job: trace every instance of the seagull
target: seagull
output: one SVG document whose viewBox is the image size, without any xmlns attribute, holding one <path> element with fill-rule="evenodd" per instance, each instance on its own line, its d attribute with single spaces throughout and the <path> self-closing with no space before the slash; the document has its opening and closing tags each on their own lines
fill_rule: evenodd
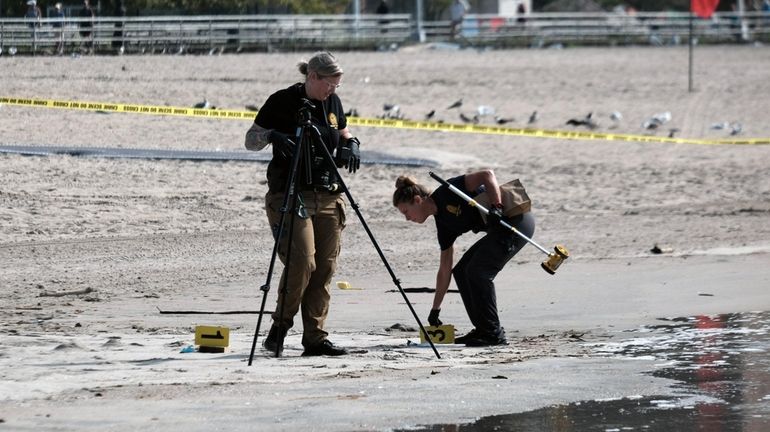
<svg viewBox="0 0 770 432">
<path fill-rule="evenodd" d="M 479 116 L 484 116 L 493 115 L 495 114 L 495 110 L 493 107 L 485 105 L 481 105 L 477 107 L 477 112 Z"/>
<path fill-rule="evenodd" d="M 573 118 L 568 120 L 566 124 L 574 126 L 585 126 L 590 129 L 594 129 L 598 126 L 592 119 L 592 111 L 586 115 L 586 117 L 582 119 L 577 119 Z"/>
<path fill-rule="evenodd" d="M 447 108 L 448 109 L 459 108 L 461 105 L 462 107 L 462 99 L 459 99 Z"/>
<path fill-rule="evenodd" d="M 260 110 L 259 109 L 256 105 L 251 104 L 247 104 L 245 107 L 247 110 L 256 112 Z"/>
<path fill-rule="evenodd" d="M 433 118 L 436 112 L 435 110 L 432 110 L 425 115 L 425 120 L 429 120 Z"/>
<path fill-rule="evenodd" d="M 670 112 L 666 112 L 662 113 L 656 114 L 654 116 L 642 123 L 642 127 L 646 129 L 652 130 L 656 129 L 660 126 L 667 122 L 672 118 Z"/>
<path fill-rule="evenodd" d="M 715 130 L 719 130 L 726 129 L 730 126 L 728 122 L 719 122 L 721 123 L 716 123 L 712 124 L 710 128 Z"/>
<path fill-rule="evenodd" d="M 514 119 L 512 118 L 504 118 L 499 116 L 495 116 L 495 121 L 496 123 L 501 125 L 504 124 L 514 121 Z"/>
<path fill-rule="evenodd" d="M 207 109 L 211 108 L 210 102 L 205 98 L 203 98 L 205 99 L 201 102 L 196 103 L 193 107 L 193 108 L 200 109 Z"/>
<path fill-rule="evenodd" d="M 652 117 L 644 122 L 643 122 L 642 126 L 643 128 L 652 130 L 655 129 L 671 120 L 671 113 L 667 111 L 667 112 L 660 113 L 656 114 Z"/>
<path fill-rule="evenodd" d="M 528 124 L 532 124 L 538 121 L 538 113 L 536 109 L 535 111 L 533 111 L 528 120 Z"/>
</svg>

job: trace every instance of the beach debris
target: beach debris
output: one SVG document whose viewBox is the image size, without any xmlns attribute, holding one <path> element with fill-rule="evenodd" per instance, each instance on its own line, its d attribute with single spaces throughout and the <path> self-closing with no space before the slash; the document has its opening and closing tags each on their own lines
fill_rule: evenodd
<svg viewBox="0 0 770 432">
<path fill-rule="evenodd" d="M 84 289 L 80 290 L 71 291 L 53 292 L 48 292 L 44 291 L 37 295 L 40 297 L 60 297 L 72 295 L 79 295 L 88 294 L 95 291 L 90 287 Z"/>
<path fill-rule="evenodd" d="M 236 310 L 216 311 L 194 310 L 163 310 L 156 306 L 156 308 L 160 314 L 213 314 L 222 315 L 245 314 L 260 314 L 260 311 L 254 310 Z M 272 314 L 274 311 L 262 311 L 262 315 L 268 314 Z"/>
<path fill-rule="evenodd" d="M 614 122 L 618 122 L 622 120 L 623 117 L 621 113 L 617 111 L 613 111 L 610 115 L 610 119 Z"/>
<path fill-rule="evenodd" d="M 390 332 L 395 331 L 410 332 L 414 332 L 417 330 L 413 327 L 409 326 L 399 323 L 396 323 L 387 328 L 385 328 L 385 331 Z"/>
<path fill-rule="evenodd" d="M 256 105 L 250 104 L 248 104 L 244 106 L 247 110 L 255 112 L 259 111 L 259 109 Z"/>
<path fill-rule="evenodd" d="M 580 119 L 576 118 L 570 118 L 565 124 L 577 127 L 578 126 L 584 126 L 590 129 L 594 129 L 598 126 L 596 122 L 592 119 L 593 112 L 589 112 L 584 118 Z"/>
<path fill-rule="evenodd" d="M 672 117 L 670 112 L 666 111 L 666 112 L 659 113 L 654 115 L 643 123 L 642 126 L 645 129 L 652 130 L 656 129 L 660 126 L 670 121 Z"/>
<path fill-rule="evenodd" d="M 356 108 L 352 108 L 343 114 L 347 117 L 359 117 L 359 114 Z"/>
<path fill-rule="evenodd" d="M 435 116 L 436 110 L 434 110 L 436 109 L 432 110 L 425 115 L 425 120 L 430 120 Z"/>
<path fill-rule="evenodd" d="M 529 117 L 528 122 L 528 124 L 532 124 L 538 121 L 538 111 L 536 110 L 534 111 L 533 111 Z"/>
<path fill-rule="evenodd" d="M 499 116 L 495 116 L 495 122 L 498 124 L 502 125 L 511 122 L 515 121 L 515 119 L 513 118 L 504 118 Z"/>
<path fill-rule="evenodd" d="M 501 375 L 495 375 L 497 376 L 493 376 L 492 379 L 508 379 L 508 377 Z"/>
<path fill-rule="evenodd" d="M 699 291 L 698 296 L 702 296 L 713 297 L 714 295 L 715 294 L 707 293 L 700 292 Z"/>
<path fill-rule="evenodd" d="M 463 99 L 459 99 L 449 106 L 447 109 L 452 109 L 461 107 L 463 103 Z"/>
<path fill-rule="evenodd" d="M 656 254 L 668 254 L 673 252 L 673 248 L 668 246 L 660 246 L 656 243 L 650 250 L 651 253 Z"/>
<path fill-rule="evenodd" d="M 730 135 L 736 135 L 741 133 L 742 131 L 742 127 L 741 123 L 735 122 L 731 124 L 730 125 Z"/>
<path fill-rule="evenodd" d="M 347 281 L 338 281 L 337 283 L 337 287 L 342 290 L 362 290 L 362 288 L 355 288 Z"/>
</svg>

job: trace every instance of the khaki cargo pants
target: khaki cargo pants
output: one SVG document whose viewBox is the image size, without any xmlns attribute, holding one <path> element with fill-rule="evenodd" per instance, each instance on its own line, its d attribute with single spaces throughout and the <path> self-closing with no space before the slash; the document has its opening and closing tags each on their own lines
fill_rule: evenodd
<svg viewBox="0 0 770 432">
<path fill-rule="evenodd" d="M 307 215 L 306 219 L 298 215 L 294 216 L 294 227 L 289 267 L 284 268 L 278 288 L 278 299 L 275 311 L 272 316 L 274 326 L 280 323 L 284 332 L 293 326 L 294 317 L 301 308 L 303 324 L 303 333 L 302 344 L 306 347 L 317 345 L 327 338 L 328 334 L 323 328 L 329 310 L 330 296 L 330 283 L 336 268 L 336 262 L 340 249 L 341 233 L 345 225 L 345 203 L 341 195 L 325 192 L 303 191 L 299 195 Z M 268 192 L 265 200 L 268 219 L 274 236 L 277 236 L 281 216 L 280 209 L 283 203 L 284 193 Z M 286 265 L 287 249 L 291 216 L 288 212 L 285 217 L 285 224 L 278 250 L 281 262 Z M 285 298 L 280 292 L 287 281 Z"/>
</svg>

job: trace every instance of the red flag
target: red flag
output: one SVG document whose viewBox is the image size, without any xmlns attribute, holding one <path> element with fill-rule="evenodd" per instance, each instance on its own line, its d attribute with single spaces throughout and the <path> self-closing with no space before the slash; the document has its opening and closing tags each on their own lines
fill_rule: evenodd
<svg viewBox="0 0 770 432">
<path fill-rule="evenodd" d="M 691 0 L 691 10 L 698 16 L 702 18 L 707 19 L 711 17 L 715 10 L 720 0 Z"/>
</svg>

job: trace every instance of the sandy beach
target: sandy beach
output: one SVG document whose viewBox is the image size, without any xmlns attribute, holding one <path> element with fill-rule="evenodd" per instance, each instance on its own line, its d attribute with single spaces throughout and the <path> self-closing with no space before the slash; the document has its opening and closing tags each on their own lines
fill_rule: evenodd
<svg viewBox="0 0 770 432">
<path fill-rule="evenodd" d="M 351 126 L 364 151 L 434 160 L 435 168 L 367 164 L 344 180 L 403 288 L 433 287 L 439 251 L 432 222 L 422 226 L 406 222 L 390 202 L 396 176 L 407 172 L 431 187 L 430 169 L 445 178 L 488 166 L 502 179 L 519 177 L 532 197 L 537 226 L 534 238 L 546 247 L 563 243 L 572 255 L 553 277 L 539 269 L 545 255 L 528 245 L 497 278 L 498 305 L 511 345 L 487 350 L 437 344 L 441 359 L 419 341 L 414 319 L 349 203 L 336 281 L 348 281 L 356 290 L 334 289 L 328 326 L 333 341 L 352 351 L 342 358 L 303 358 L 297 329 L 290 331 L 284 356 L 276 360 L 259 348 L 253 366 L 246 365 L 259 310 L 273 244 L 263 209 L 266 164 L 249 162 L 197 162 L 0 154 L 0 333 L 0 430 L 388 430 L 433 424 L 461 424 L 484 416 L 521 412 L 575 401 L 677 393 L 671 381 L 643 373 L 655 367 L 655 359 L 621 360 L 597 356 L 592 345 L 625 338 L 623 332 L 668 317 L 770 310 L 770 145 L 705 145 L 514 137 Z M 761 46 L 712 46 L 695 48 L 694 92 L 687 92 L 687 47 L 632 47 L 495 51 L 439 50 L 421 45 L 387 53 L 336 52 L 346 72 L 339 93 L 346 109 L 355 108 L 363 118 L 383 115 L 383 104 L 398 104 L 405 117 L 420 121 L 433 109 L 437 120 L 454 123 L 488 105 L 514 126 L 573 131 L 567 120 L 592 114 L 599 132 L 680 137 L 699 139 L 770 138 L 769 50 Z M 205 98 L 218 108 L 242 110 L 247 103 L 260 106 L 272 92 L 300 80 L 295 64 L 309 52 L 210 56 L 165 56 L 0 58 L 1 96 L 191 107 Z M 216 150 L 240 150 L 250 122 L 44 109 L 1 105 L 0 145 Z M 228 325 L 232 342 L 224 354 L 182 353 L 193 342 L 195 325 Z M 458 294 L 448 295 L 441 317 L 462 333 L 470 327 Z M 408 298 L 422 320 L 426 320 L 433 294 L 411 293 Z M 669 111 L 672 119 L 654 131 L 641 126 L 650 117 Z M 164 314 L 159 311 L 239 311 L 243 314 Z M 742 125 L 738 135 L 713 126 L 724 122 Z M 459 239 L 460 254 L 479 237 L 467 234 Z M 266 306 L 272 311 L 278 289 L 276 276 Z M 536 124 L 526 123 L 533 111 L 539 112 Z M 462 108 L 446 108 L 461 98 Z M 412 329 L 392 331 L 395 323 Z M 489 115 L 480 124 L 495 123 Z"/>
</svg>

